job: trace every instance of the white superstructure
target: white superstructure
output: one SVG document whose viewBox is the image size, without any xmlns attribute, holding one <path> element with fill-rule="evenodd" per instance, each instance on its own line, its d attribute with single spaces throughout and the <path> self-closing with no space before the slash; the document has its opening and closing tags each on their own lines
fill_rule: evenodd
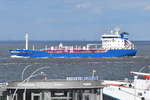
<svg viewBox="0 0 150 100">
<path fill-rule="evenodd" d="M 150 74 L 148 73 L 134 72 L 130 72 L 131 74 L 135 74 L 133 82 L 127 82 L 111 81 L 105 81 L 104 84 L 108 86 L 106 87 L 105 87 L 103 92 L 104 92 L 105 95 L 112 97 L 118 100 L 150 100 Z M 137 77 L 142 76 L 146 79 L 139 78 Z"/>
<path fill-rule="evenodd" d="M 102 48 L 110 50 L 108 49 L 134 49 L 134 44 L 128 40 L 128 33 L 126 32 L 120 32 L 120 29 L 118 28 L 113 30 L 108 34 L 107 34 L 102 35 L 101 39 L 102 41 Z"/>
<path fill-rule="evenodd" d="M 105 88 L 104 87 L 103 93 L 104 91 L 104 94 L 111 97 L 116 99 L 117 100 L 150 100 L 150 91 L 149 90 L 145 90 L 130 88 L 123 87 L 119 86 L 121 87 L 117 86 L 109 86 Z"/>
</svg>

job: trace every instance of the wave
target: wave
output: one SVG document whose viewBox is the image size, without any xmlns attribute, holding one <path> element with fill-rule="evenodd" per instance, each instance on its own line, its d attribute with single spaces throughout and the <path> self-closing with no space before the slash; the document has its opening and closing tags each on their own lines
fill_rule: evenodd
<svg viewBox="0 0 150 100">
<path fill-rule="evenodd" d="M 128 62 L 130 61 L 104 61 L 102 62 L 87 62 L 91 64 L 91 63 L 96 64 L 103 63 L 107 64 L 106 63 L 108 64 L 111 63 L 115 64 L 113 63 L 119 64 L 126 63 L 124 64 L 128 63 L 127 64 L 131 63 L 135 63 L 132 61 Z"/>
<path fill-rule="evenodd" d="M 134 56 L 131 58 L 146 58 L 144 59 L 150 58 L 150 56 Z"/>
</svg>

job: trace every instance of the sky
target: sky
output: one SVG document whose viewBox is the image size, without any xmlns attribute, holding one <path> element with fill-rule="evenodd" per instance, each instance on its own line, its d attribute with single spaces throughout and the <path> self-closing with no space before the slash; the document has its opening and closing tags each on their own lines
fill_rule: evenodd
<svg viewBox="0 0 150 100">
<path fill-rule="evenodd" d="M 130 33 L 129 37 L 131 41 L 132 40 L 141 40 L 145 41 L 150 40 L 150 0 L 0 0 L 0 40 L 24 40 L 24 32 L 29 32 L 29 38 L 32 40 L 91 40 L 99 40 L 102 34 L 107 33 L 116 26 L 120 26 L 122 32 L 123 31 Z"/>
</svg>

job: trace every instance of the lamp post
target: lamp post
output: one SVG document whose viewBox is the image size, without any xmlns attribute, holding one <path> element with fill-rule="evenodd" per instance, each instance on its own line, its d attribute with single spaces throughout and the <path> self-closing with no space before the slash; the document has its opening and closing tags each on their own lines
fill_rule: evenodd
<svg viewBox="0 0 150 100">
<path fill-rule="evenodd" d="M 140 68 L 139 72 L 141 72 L 146 68 L 150 68 L 150 66 L 142 66 L 144 67 Z"/>
<path fill-rule="evenodd" d="M 23 81 L 24 76 L 23 78 L 25 70 L 31 66 L 33 65 L 28 65 L 23 69 L 22 73 L 22 77 L 21 77 Z"/>
<path fill-rule="evenodd" d="M 41 73 L 31 75 L 30 78 L 29 76 L 25 82 L 29 82 L 30 79 L 37 76 L 43 76 L 47 75 L 43 72 L 39 72 Z"/>
<path fill-rule="evenodd" d="M 35 77 L 39 75 L 45 75 L 44 72 L 42 72 L 39 74 L 34 74 L 43 69 L 47 69 L 51 67 L 42 67 L 35 70 L 35 71 L 31 73 L 31 75 L 22 81 L 21 84 L 22 84 L 29 81 L 32 77 Z M 14 100 L 15 95 L 18 89 L 18 87 L 17 87 L 14 92 L 13 95 L 12 100 Z"/>
<path fill-rule="evenodd" d="M 33 75 L 37 72 L 43 69 L 47 69 L 51 67 L 49 67 L 45 66 L 47 67 L 42 67 L 37 69 L 33 72 L 31 74 L 28 78 L 25 79 L 26 81 L 31 79 L 29 78 L 32 78 Z"/>
<path fill-rule="evenodd" d="M 43 72 L 41 72 L 37 74 L 32 74 L 27 78 L 26 82 L 28 83 L 31 78 L 41 75 L 45 76 L 46 74 Z M 24 97 L 23 95 L 23 100 L 26 100 L 26 87 L 24 90 L 24 95 L 23 93 Z"/>
</svg>

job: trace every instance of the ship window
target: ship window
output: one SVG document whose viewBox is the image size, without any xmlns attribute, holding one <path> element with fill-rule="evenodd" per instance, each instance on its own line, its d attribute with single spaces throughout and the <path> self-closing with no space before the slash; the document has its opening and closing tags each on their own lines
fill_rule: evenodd
<svg viewBox="0 0 150 100">
<path fill-rule="evenodd" d="M 18 95 L 16 94 L 15 93 L 14 100 L 18 100 Z"/>
<path fill-rule="evenodd" d="M 32 93 L 32 95 L 31 100 L 41 100 L 41 93 Z"/>
<path fill-rule="evenodd" d="M 137 94 L 140 96 L 142 96 L 142 93 L 140 92 Z"/>
<path fill-rule="evenodd" d="M 89 95 L 85 95 L 85 100 L 90 100 Z"/>
<path fill-rule="evenodd" d="M 0 100 L 6 100 L 6 97 L 2 96 L 0 96 Z"/>
<path fill-rule="evenodd" d="M 67 91 L 52 91 L 52 97 L 66 97 L 67 95 Z"/>
<path fill-rule="evenodd" d="M 104 38 L 120 38 L 118 37 L 101 37 Z"/>
<path fill-rule="evenodd" d="M 34 100 L 40 100 L 40 97 L 38 96 L 34 96 Z"/>
</svg>

